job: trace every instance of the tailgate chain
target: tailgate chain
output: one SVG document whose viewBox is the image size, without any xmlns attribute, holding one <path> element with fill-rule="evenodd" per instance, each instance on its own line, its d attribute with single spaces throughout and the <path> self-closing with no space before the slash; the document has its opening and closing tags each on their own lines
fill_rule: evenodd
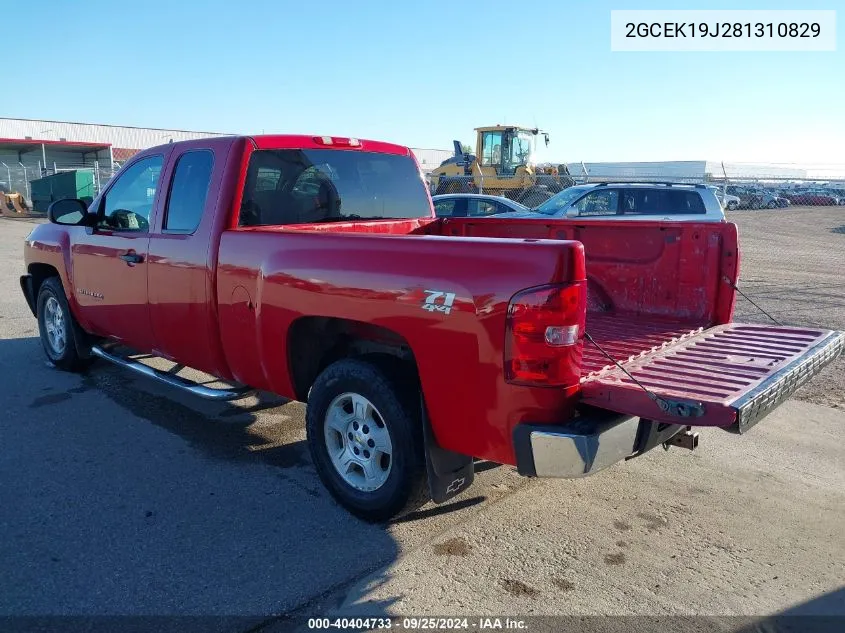
<svg viewBox="0 0 845 633">
<path fill-rule="evenodd" d="M 747 295 L 734 283 L 733 283 L 729 277 L 723 276 L 723 281 L 733 288 L 737 292 L 744 298 L 748 301 L 761 312 L 771 319 L 775 324 L 780 326 L 784 325 L 776 319 L 770 314 L 756 303 Z"/>
<path fill-rule="evenodd" d="M 649 398 L 656 403 L 660 410 L 674 417 L 686 418 L 697 417 L 701 417 L 704 413 L 704 406 L 701 402 L 667 398 L 660 396 L 649 389 L 637 379 L 611 355 L 599 345 L 591 335 L 585 331 L 584 338 L 594 345 L 599 351 L 639 387 L 647 394 Z"/>
</svg>

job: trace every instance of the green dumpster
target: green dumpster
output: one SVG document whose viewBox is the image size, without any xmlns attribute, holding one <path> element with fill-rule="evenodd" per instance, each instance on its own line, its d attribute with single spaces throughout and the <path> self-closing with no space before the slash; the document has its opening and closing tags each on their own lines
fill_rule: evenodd
<svg viewBox="0 0 845 633">
<path fill-rule="evenodd" d="M 31 192 L 32 206 L 35 211 L 46 212 L 49 206 L 53 201 L 66 198 L 75 198 L 82 199 L 89 203 L 94 199 L 94 171 L 82 170 L 71 170 L 61 172 L 31 181 Z"/>
</svg>

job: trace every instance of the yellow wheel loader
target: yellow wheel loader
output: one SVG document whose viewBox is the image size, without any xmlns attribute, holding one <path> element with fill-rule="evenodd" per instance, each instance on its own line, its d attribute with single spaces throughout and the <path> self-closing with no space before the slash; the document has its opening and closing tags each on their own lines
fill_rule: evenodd
<svg viewBox="0 0 845 633">
<path fill-rule="evenodd" d="M 542 135 L 547 146 L 549 141 L 549 134 L 538 129 L 497 125 L 477 128 L 476 155 L 463 153 L 460 141 L 454 141 L 455 155 L 445 161 L 431 173 L 430 180 L 434 194 L 457 193 L 484 193 L 494 195 L 502 195 L 531 207 L 537 206 L 561 190 L 575 184 L 565 164 L 539 170 L 533 161 L 537 137 Z"/>
</svg>

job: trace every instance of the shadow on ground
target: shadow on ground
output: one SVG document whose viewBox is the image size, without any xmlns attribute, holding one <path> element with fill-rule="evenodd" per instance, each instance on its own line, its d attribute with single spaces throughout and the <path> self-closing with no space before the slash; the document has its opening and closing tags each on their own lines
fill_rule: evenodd
<svg viewBox="0 0 845 633">
<path fill-rule="evenodd" d="M 0 340 L 0 399 L 7 411 L 0 424 L 3 452 L 0 462 L 0 553 L 4 567 L 0 579 L 0 615 L 228 615 L 265 617 L 288 612 L 326 592 L 354 582 L 396 559 L 399 547 L 385 527 L 362 523 L 337 506 L 316 478 L 305 446 L 301 406 L 264 394 L 245 406 L 202 402 L 100 362 L 83 375 L 60 372 L 45 362 L 38 338 Z"/>
</svg>

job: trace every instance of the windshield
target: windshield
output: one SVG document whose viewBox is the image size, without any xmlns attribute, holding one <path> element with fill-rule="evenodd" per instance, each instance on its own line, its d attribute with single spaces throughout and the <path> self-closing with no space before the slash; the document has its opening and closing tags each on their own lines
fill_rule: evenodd
<svg viewBox="0 0 845 633">
<path fill-rule="evenodd" d="M 238 223 L 243 226 L 279 225 L 366 219 L 381 219 L 429 217 L 431 213 L 429 198 L 420 173 L 413 159 L 408 156 L 334 149 L 302 150 L 285 149 L 254 151 L 250 159 Z"/>
<path fill-rule="evenodd" d="M 537 212 L 549 215 L 555 215 L 571 204 L 572 202 L 592 188 L 588 186 L 575 186 L 562 190 L 534 209 Z"/>
</svg>

